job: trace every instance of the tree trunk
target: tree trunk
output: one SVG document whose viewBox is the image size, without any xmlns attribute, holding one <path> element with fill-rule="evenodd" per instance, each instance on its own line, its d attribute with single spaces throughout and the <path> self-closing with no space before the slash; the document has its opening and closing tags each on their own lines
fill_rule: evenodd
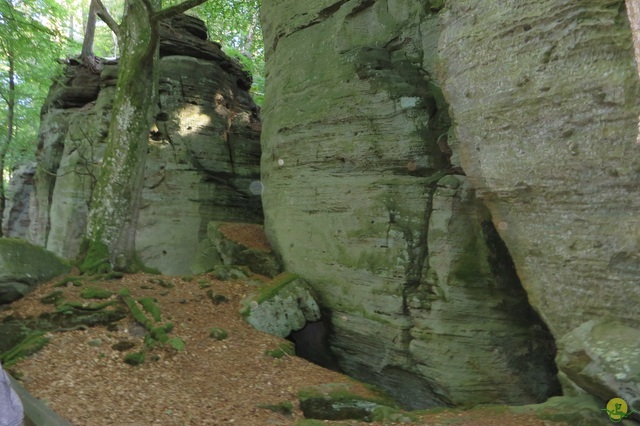
<svg viewBox="0 0 640 426">
<path fill-rule="evenodd" d="M 8 71 L 9 90 L 6 98 L 3 98 L 7 104 L 7 133 L 5 142 L 0 147 L 0 237 L 3 237 L 2 222 L 3 216 L 6 204 L 6 200 L 4 188 L 4 177 L 5 159 L 11 143 L 13 139 L 15 108 L 15 73 L 13 52 L 9 49 L 6 53 L 9 66 Z"/>
<path fill-rule="evenodd" d="M 121 51 L 126 53 L 120 58 L 118 81 L 101 173 L 92 196 L 86 239 L 87 254 L 82 265 L 81 270 L 94 272 L 108 270 L 113 268 L 122 270 L 131 269 L 134 265 L 134 240 L 149 134 L 151 116 L 155 106 L 155 96 L 157 92 L 158 25 L 153 19 L 143 0 L 128 0 L 121 28 Z"/>
<path fill-rule="evenodd" d="M 121 54 L 117 86 L 101 172 L 92 195 L 85 240 L 83 246 L 84 258 L 80 267 L 81 271 L 87 273 L 105 272 L 112 269 L 123 270 L 138 270 L 135 252 L 135 235 L 152 115 L 155 110 L 158 84 L 158 67 L 159 21 L 183 12 L 207 0 L 189 0 L 160 11 L 161 0 L 126 0 L 123 21 L 120 25 L 116 24 L 99 0 L 92 0 L 98 7 L 96 13 L 118 36 Z"/>
</svg>

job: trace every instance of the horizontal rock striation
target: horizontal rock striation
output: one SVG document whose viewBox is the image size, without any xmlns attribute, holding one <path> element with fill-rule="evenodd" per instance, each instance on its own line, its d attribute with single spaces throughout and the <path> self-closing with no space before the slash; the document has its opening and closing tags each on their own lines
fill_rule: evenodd
<svg viewBox="0 0 640 426">
<path fill-rule="evenodd" d="M 553 361 L 555 347 L 551 335 L 530 308 L 507 251 L 492 224 L 490 213 L 475 200 L 475 193 L 461 167 L 455 135 L 450 130 L 449 108 L 435 79 L 440 25 L 437 13 L 442 2 L 342 1 L 303 2 L 287 0 L 263 2 L 267 81 L 262 139 L 262 174 L 265 227 L 274 248 L 281 256 L 286 269 L 302 276 L 312 285 L 331 320 L 330 345 L 345 372 L 383 386 L 407 407 L 420 408 L 442 405 L 471 405 L 490 402 L 525 403 L 540 401 L 559 391 Z"/>
<path fill-rule="evenodd" d="M 442 17 L 443 30 L 439 48 L 444 89 L 454 115 L 462 165 L 474 188 L 491 212 L 499 232 L 508 247 L 530 301 L 558 339 L 571 332 L 574 340 L 585 333 L 573 332 L 593 320 L 613 320 L 636 325 L 640 317 L 637 309 L 630 308 L 639 304 L 640 248 L 640 145 L 636 144 L 640 98 L 640 84 L 635 66 L 631 33 L 624 2 L 593 0 L 582 1 L 528 0 L 524 1 L 450 0 Z M 632 359 L 596 356 L 589 371 L 616 371 Z M 625 389 L 612 387 L 606 392 L 594 393 L 601 397 L 623 395 Z M 573 369 L 565 372 L 572 378 L 585 373 Z M 564 360 L 576 354 L 560 353 L 559 358 Z M 581 379 L 581 383 L 593 383 L 600 379 Z"/>
</svg>

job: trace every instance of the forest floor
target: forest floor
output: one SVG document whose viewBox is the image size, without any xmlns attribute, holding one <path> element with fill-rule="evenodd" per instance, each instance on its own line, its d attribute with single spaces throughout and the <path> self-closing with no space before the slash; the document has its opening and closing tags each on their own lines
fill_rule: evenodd
<svg viewBox="0 0 640 426">
<path fill-rule="evenodd" d="M 85 329 L 50 333 L 51 341 L 39 352 L 17 363 L 10 371 L 19 376 L 24 386 L 33 396 L 46 401 L 50 408 L 74 425 L 217 425 L 236 424 L 244 426 L 311 424 L 349 425 L 382 424 L 351 421 L 304 423 L 297 396 L 299 389 L 325 383 L 356 383 L 346 376 L 323 368 L 295 356 L 287 355 L 277 359 L 264 353 L 277 347 L 285 340 L 254 330 L 239 314 L 239 303 L 254 287 L 242 281 L 220 281 L 208 274 L 192 277 L 175 277 L 141 274 L 131 274 L 117 280 L 101 281 L 77 287 L 71 284 L 55 288 L 59 278 L 41 286 L 37 290 L 0 312 L 0 319 L 10 315 L 21 318 L 33 316 L 55 309 L 40 302 L 42 297 L 58 289 L 63 290 L 65 299 L 81 301 L 80 292 L 89 285 L 110 290 L 115 294 L 126 286 L 135 298 L 156 297 L 163 318 L 176 324 L 169 336 L 179 336 L 186 344 L 181 352 L 171 348 L 157 348 L 147 353 L 147 362 L 135 367 L 123 362 L 125 355 L 144 346 L 142 334 L 132 318 L 125 318 L 107 328 L 99 326 Z M 546 426 L 562 424 L 539 419 L 532 414 L 513 414 L 492 410 L 444 410 L 423 414 L 415 424 L 426 425 L 488 426 L 492 425 Z M 226 330 L 229 337 L 220 341 L 209 336 L 212 326 Z M 226 297 L 228 302 L 215 305 L 206 293 L 210 290 Z M 284 407 L 290 403 L 290 413 L 280 413 L 264 406 Z M 117 350 L 124 343 L 132 347 L 126 351 Z"/>
</svg>

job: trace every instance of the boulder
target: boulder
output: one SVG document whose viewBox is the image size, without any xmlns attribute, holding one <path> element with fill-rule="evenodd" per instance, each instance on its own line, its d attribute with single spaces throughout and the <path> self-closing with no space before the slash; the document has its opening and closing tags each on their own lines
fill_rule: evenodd
<svg viewBox="0 0 640 426">
<path fill-rule="evenodd" d="M 345 383 L 328 383 L 301 389 L 298 393 L 300 407 L 306 419 L 333 420 L 347 420 L 372 421 L 375 412 L 384 409 L 391 409 L 396 408 L 395 403 L 387 397 L 370 391 L 364 392 L 356 388 L 356 386 Z"/>
<path fill-rule="evenodd" d="M 295 274 L 283 273 L 268 283 L 264 284 L 242 301 L 242 314 L 253 327 L 260 331 L 280 337 L 286 337 L 293 331 L 302 329 L 306 323 L 319 320 L 321 315 L 318 305 L 305 282 Z"/>
<path fill-rule="evenodd" d="M 604 317 L 598 319 L 585 322 L 558 340 L 560 350 L 557 361 L 559 369 L 565 373 L 572 381 L 592 395 L 596 396 L 605 401 L 615 398 L 622 398 L 629 406 L 635 409 L 640 409 L 640 384 L 638 379 L 640 375 L 640 331 L 635 324 L 624 323 L 618 320 Z"/>
<path fill-rule="evenodd" d="M 207 234 L 214 251 L 209 253 L 210 257 L 214 259 L 218 256 L 222 263 L 228 266 L 237 265 L 246 266 L 254 273 L 273 278 L 281 272 L 280 266 L 267 240 L 262 226 L 257 224 L 210 222 L 207 229 Z"/>
<path fill-rule="evenodd" d="M 22 240 L 9 238 L 0 238 L 0 304 L 10 303 L 20 298 L 39 284 L 48 280 L 58 275 L 70 272 L 70 265 L 52 253 L 42 248 L 28 243 Z"/>
<path fill-rule="evenodd" d="M 203 272 L 193 260 L 200 256 L 199 247 L 207 237 L 207 225 L 211 220 L 262 223 L 261 194 L 254 190 L 260 179 L 259 112 L 248 91 L 252 80 L 236 62 L 225 55 L 217 44 L 206 40 L 206 29 L 199 19 L 182 15 L 161 26 L 159 104 L 150 133 L 149 148 L 145 169 L 144 184 L 135 242 L 139 258 L 146 266 L 167 274 L 187 274 Z M 42 169 L 36 172 L 34 193 L 30 202 L 30 224 L 28 239 L 68 259 L 76 257 L 85 231 L 89 200 L 99 172 L 117 79 L 117 61 L 107 61 L 99 76 L 87 75 L 88 70 L 72 61 L 52 88 L 44 107 L 40 130 L 38 156 Z"/>
</svg>

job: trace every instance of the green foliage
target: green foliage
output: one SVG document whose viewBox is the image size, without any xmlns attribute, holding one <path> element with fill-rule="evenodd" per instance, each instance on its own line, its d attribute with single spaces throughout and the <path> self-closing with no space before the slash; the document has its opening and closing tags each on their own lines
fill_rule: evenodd
<svg viewBox="0 0 640 426">
<path fill-rule="evenodd" d="M 5 167 L 10 170 L 17 165 L 34 159 L 39 123 L 40 108 L 46 96 L 53 77 L 59 72 L 60 67 L 56 60 L 62 56 L 67 44 L 66 39 L 60 30 L 65 12 L 54 0 L 13 1 L 3 0 L 0 4 L 0 148 L 4 148 L 10 142 L 5 158 Z M 11 141 L 7 140 L 9 120 L 9 112 L 11 95 L 10 76 L 10 58 L 13 59 L 13 79 L 15 83 L 14 93 L 15 97 L 13 125 L 14 129 Z"/>
<path fill-rule="evenodd" d="M 256 103 L 261 106 L 264 96 L 264 48 L 260 18 L 261 0 L 210 0 L 193 11 L 205 22 L 209 31 L 210 39 L 219 42 L 226 53 L 239 61 L 245 70 L 249 71 L 253 77 L 252 94 Z"/>
</svg>

